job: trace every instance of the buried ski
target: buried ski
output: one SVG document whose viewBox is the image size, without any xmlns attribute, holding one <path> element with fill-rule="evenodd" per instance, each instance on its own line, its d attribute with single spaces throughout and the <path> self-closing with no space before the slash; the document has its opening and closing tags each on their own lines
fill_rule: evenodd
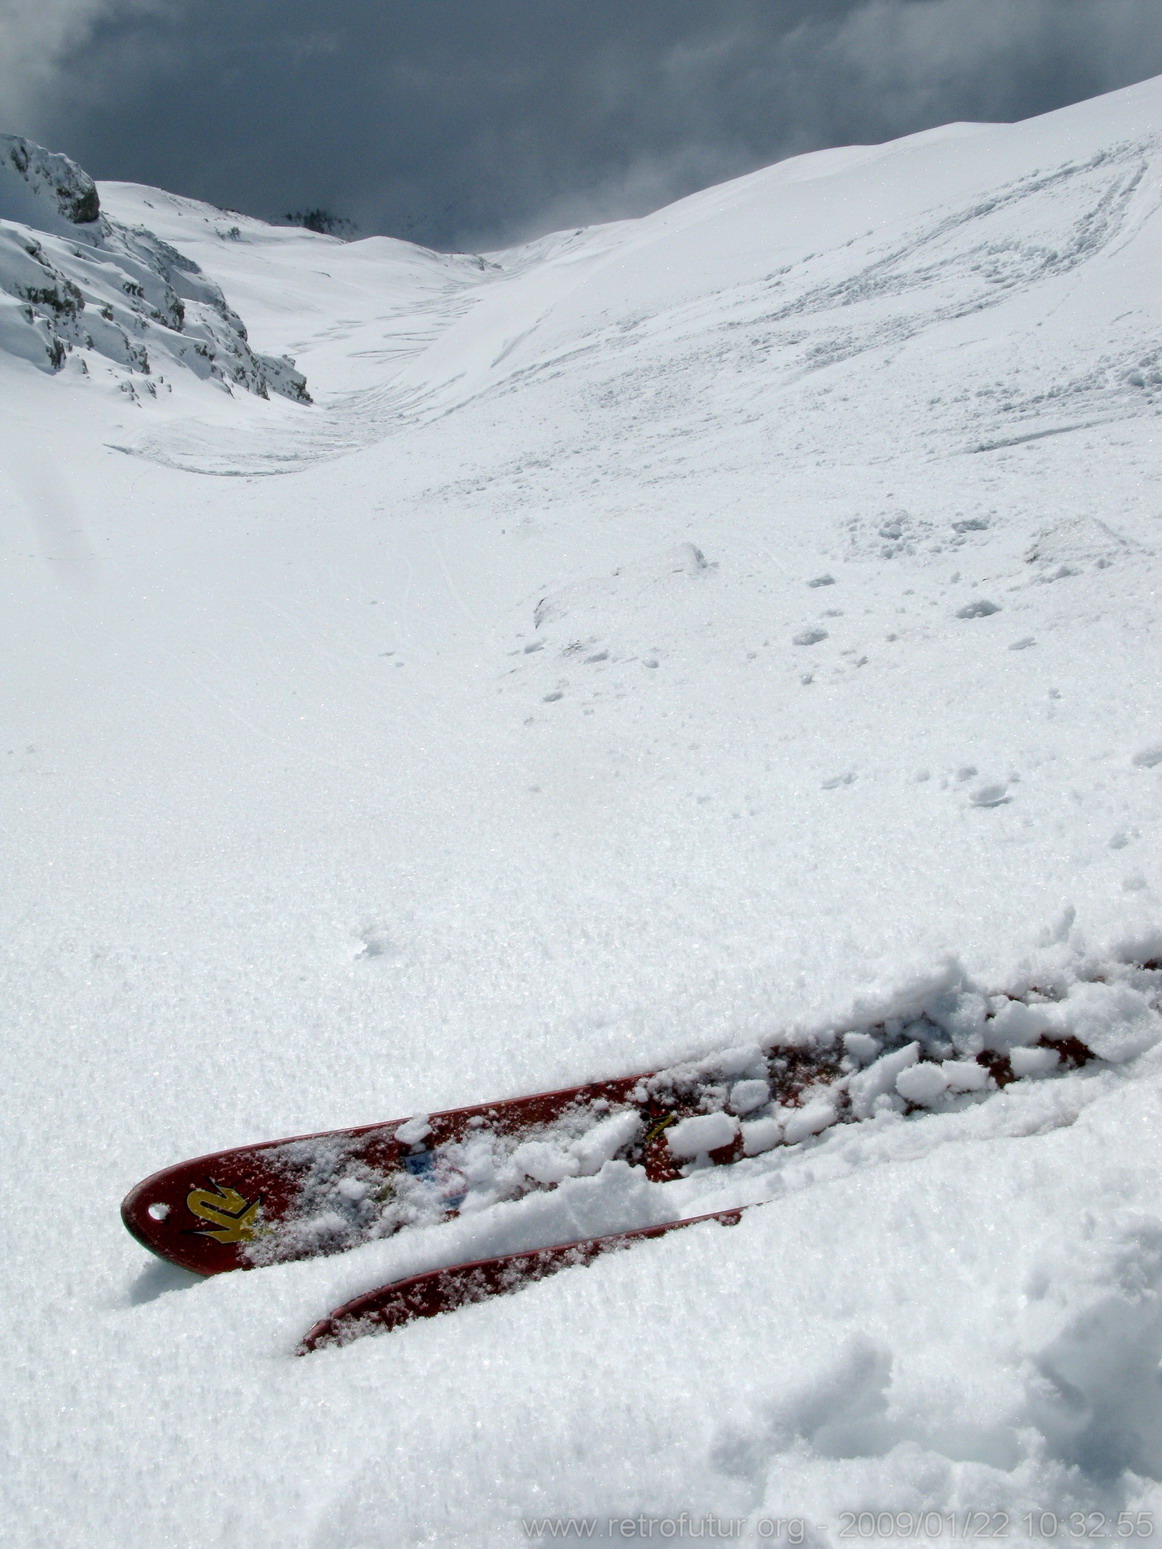
<svg viewBox="0 0 1162 1549">
<path fill-rule="evenodd" d="M 409 1227 L 449 1220 L 470 1198 L 474 1209 L 553 1187 L 565 1178 L 595 1174 L 610 1160 L 641 1166 L 650 1182 L 672 1181 L 698 1155 L 720 1164 L 774 1145 L 787 1131 L 772 1122 L 756 1132 L 746 1115 L 774 1104 L 794 1110 L 807 1095 L 828 1090 L 841 1075 L 840 1050 L 755 1049 L 691 1065 L 391 1122 L 267 1142 L 210 1154 L 162 1170 L 137 1185 L 122 1203 L 123 1224 L 144 1247 L 174 1264 L 203 1275 L 340 1252 Z"/>
<path fill-rule="evenodd" d="M 518 1251 L 486 1259 L 458 1263 L 385 1284 L 348 1301 L 317 1322 L 301 1340 L 294 1353 L 301 1356 L 322 1348 L 345 1345 L 365 1335 L 383 1333 L 475 1303 L 518 1292 L 531 1284 L 566 1269 L 589 1264 L 598 1257 L 686 1227 L 711 1221 L 727 1225 L 737 1224 L 744 1210 L 755 1207 L 746 1205 L 652 1226 L 582 1239 L 538 1249 Z"/>
<path fill-rule="evenodd" d="M 134 1187 L 121 1208 L 126 1228 L 159 1257 L 202 1275 L 339 1252 L 407 1228 L 431 1224 L 597 1172 L 609 1161 L 640 1167 L 651 1182 L 669 1182 L 694 1167 L 724 1164 L 802 1142 L 832 1126 L 891 1111 L 904 1115 L 970 1102 L 1010 1083 L 1079 1067 L 1095 1057 L 1118 1060 L 1138 1046 L 1135 1025 L 1156 1016 L 1162 973 L 1156 960 L 1087 966 L 1087 975 L 989 998 L 950 972 L 916 997 L 907 1015 L 821 1036 L 808 1045 L 749 1046 L 664 1070 L 428 1115 L 230 1149 L 171 1166 Z"/>
</svg>

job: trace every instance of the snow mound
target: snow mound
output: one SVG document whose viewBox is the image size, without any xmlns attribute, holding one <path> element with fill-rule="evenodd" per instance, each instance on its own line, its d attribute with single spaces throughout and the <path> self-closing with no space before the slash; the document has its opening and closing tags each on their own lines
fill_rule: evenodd
<svg viewBox="0 0 1162 1549">
<path fill-rule="evenodd" d="M 267 357 L 251 350 L 243 322 L 197 265 L 144 227 L 129 228 L 103 215 L 94 181 L 70 159 L 15 136 L 0 136 L 0 350 L 31 362 L 49 374 L 62 370 L 75 350 L 80 370 L 91 375 L 97 356 L 108 362 L 126 392 L 157 394 L 159 355 L 227 387 L 238 385 L 263 398 L 273 393 L 308 403 L 305 379 L 289 357 Z"/>
</svg>

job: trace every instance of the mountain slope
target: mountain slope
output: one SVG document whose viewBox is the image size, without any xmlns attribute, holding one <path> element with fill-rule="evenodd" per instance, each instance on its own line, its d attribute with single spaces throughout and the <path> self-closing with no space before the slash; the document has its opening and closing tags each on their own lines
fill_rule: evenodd
<svg viewBox="0 0 1162 1549">
<path fill-rule="evenodd" d="M 1158 317 L 1149 275 L 1158 250 L 1155 132 L 1149 85 L 1105 98 L 1102 134 L 1095 137 L 1088 105 L 1012 127 L 951 126 L 886 147 L 814 153 L 698 195 L 640 221 L 561 235 L 488 259 L 447 258 L 380 238 L 352 244 L 248 224 L 239 243 L 222 243 L 223 216 L 192 203 L 111 184 L 105 199 L 203 257 L 281 346 L 301 353 L 313 379 L 349 390 L 354 373 L 375 373 L 361 409 L 370 436 L 390 432 L 491 393 L 532 390 L 577 407 L 571 384 L 585 381 L 586 424 L 607 439 L 636 441 L 633 431 L 677 439 L 707 426 L 715 437 L 745 401 L 747 423 L 767 422 L 787 399 L 827 443 L 851 435 L 843 384 L 853 371 L 893 397 L 896 415 L 926 450 L 944 451 L 1025 432 L 1044 412 L 1130 415 L 1158 391 Z M 287 290 L 285 253 L 314 253 L 296 272 L 316 288 L 307 302 L 301 277 L 293 282 L 296 307 L 272 314 L 261 293 Z M 715 405 L 715 381 L 728 370 L 731 384 Z M 961 349 L 980 350 L 988 339 L 988 360 L 963 359 Z M 315 340 L 306 321 L 315 309 L 323 331 Z M 1008 394 L 991 391 L 1001 373 Z"/>
</svg>

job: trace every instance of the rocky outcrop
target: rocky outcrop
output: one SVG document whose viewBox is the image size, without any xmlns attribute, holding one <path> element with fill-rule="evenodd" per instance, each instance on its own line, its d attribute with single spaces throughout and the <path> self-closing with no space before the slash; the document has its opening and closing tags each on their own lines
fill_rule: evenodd
<svg viewBox="0 0 1162 1549">
<path fill-rule="evenodd" d="M 245 326 L 216 285 L 191 261 L 144 227 L 129 228 L 104 215 L 94 181 L 70 159 L 15 136 L 0 136 L 0 350 L 25 358 L 47 372 L 59 371 L 75 351 L 85 369 L 91 369 L 87 357 L 101 357 L 135 389 L 150 391 L 163 360 L 266 398 L 272 393 L 309 403 L 305 380 L 289 358 L 260 355 L 250 347 Z"/>
</svg>

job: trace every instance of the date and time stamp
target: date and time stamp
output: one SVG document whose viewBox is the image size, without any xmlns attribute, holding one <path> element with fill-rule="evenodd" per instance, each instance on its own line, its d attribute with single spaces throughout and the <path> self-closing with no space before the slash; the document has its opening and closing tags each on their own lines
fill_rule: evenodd
<svg viewBox="0 0 1162 1549">
<path fill-rule="evenodd" d="M 1046 1510 L 1018 1513 L 969 1509 L 956 1512 L 843 1512 L 832 1530 L 838 1539 L 847 1541 L 906 1540 L 929 1542 L 940 1540 L 994 1541 L 1010 1539 L 1090 1543 L 1100 1540 L 1153 1540 L 1156 1522 L 1152 1512 L 1124 1512 L 1114 1515 L 1096 1511 L 1078 1511 L 1064 1514 Z"/>
</svg>

